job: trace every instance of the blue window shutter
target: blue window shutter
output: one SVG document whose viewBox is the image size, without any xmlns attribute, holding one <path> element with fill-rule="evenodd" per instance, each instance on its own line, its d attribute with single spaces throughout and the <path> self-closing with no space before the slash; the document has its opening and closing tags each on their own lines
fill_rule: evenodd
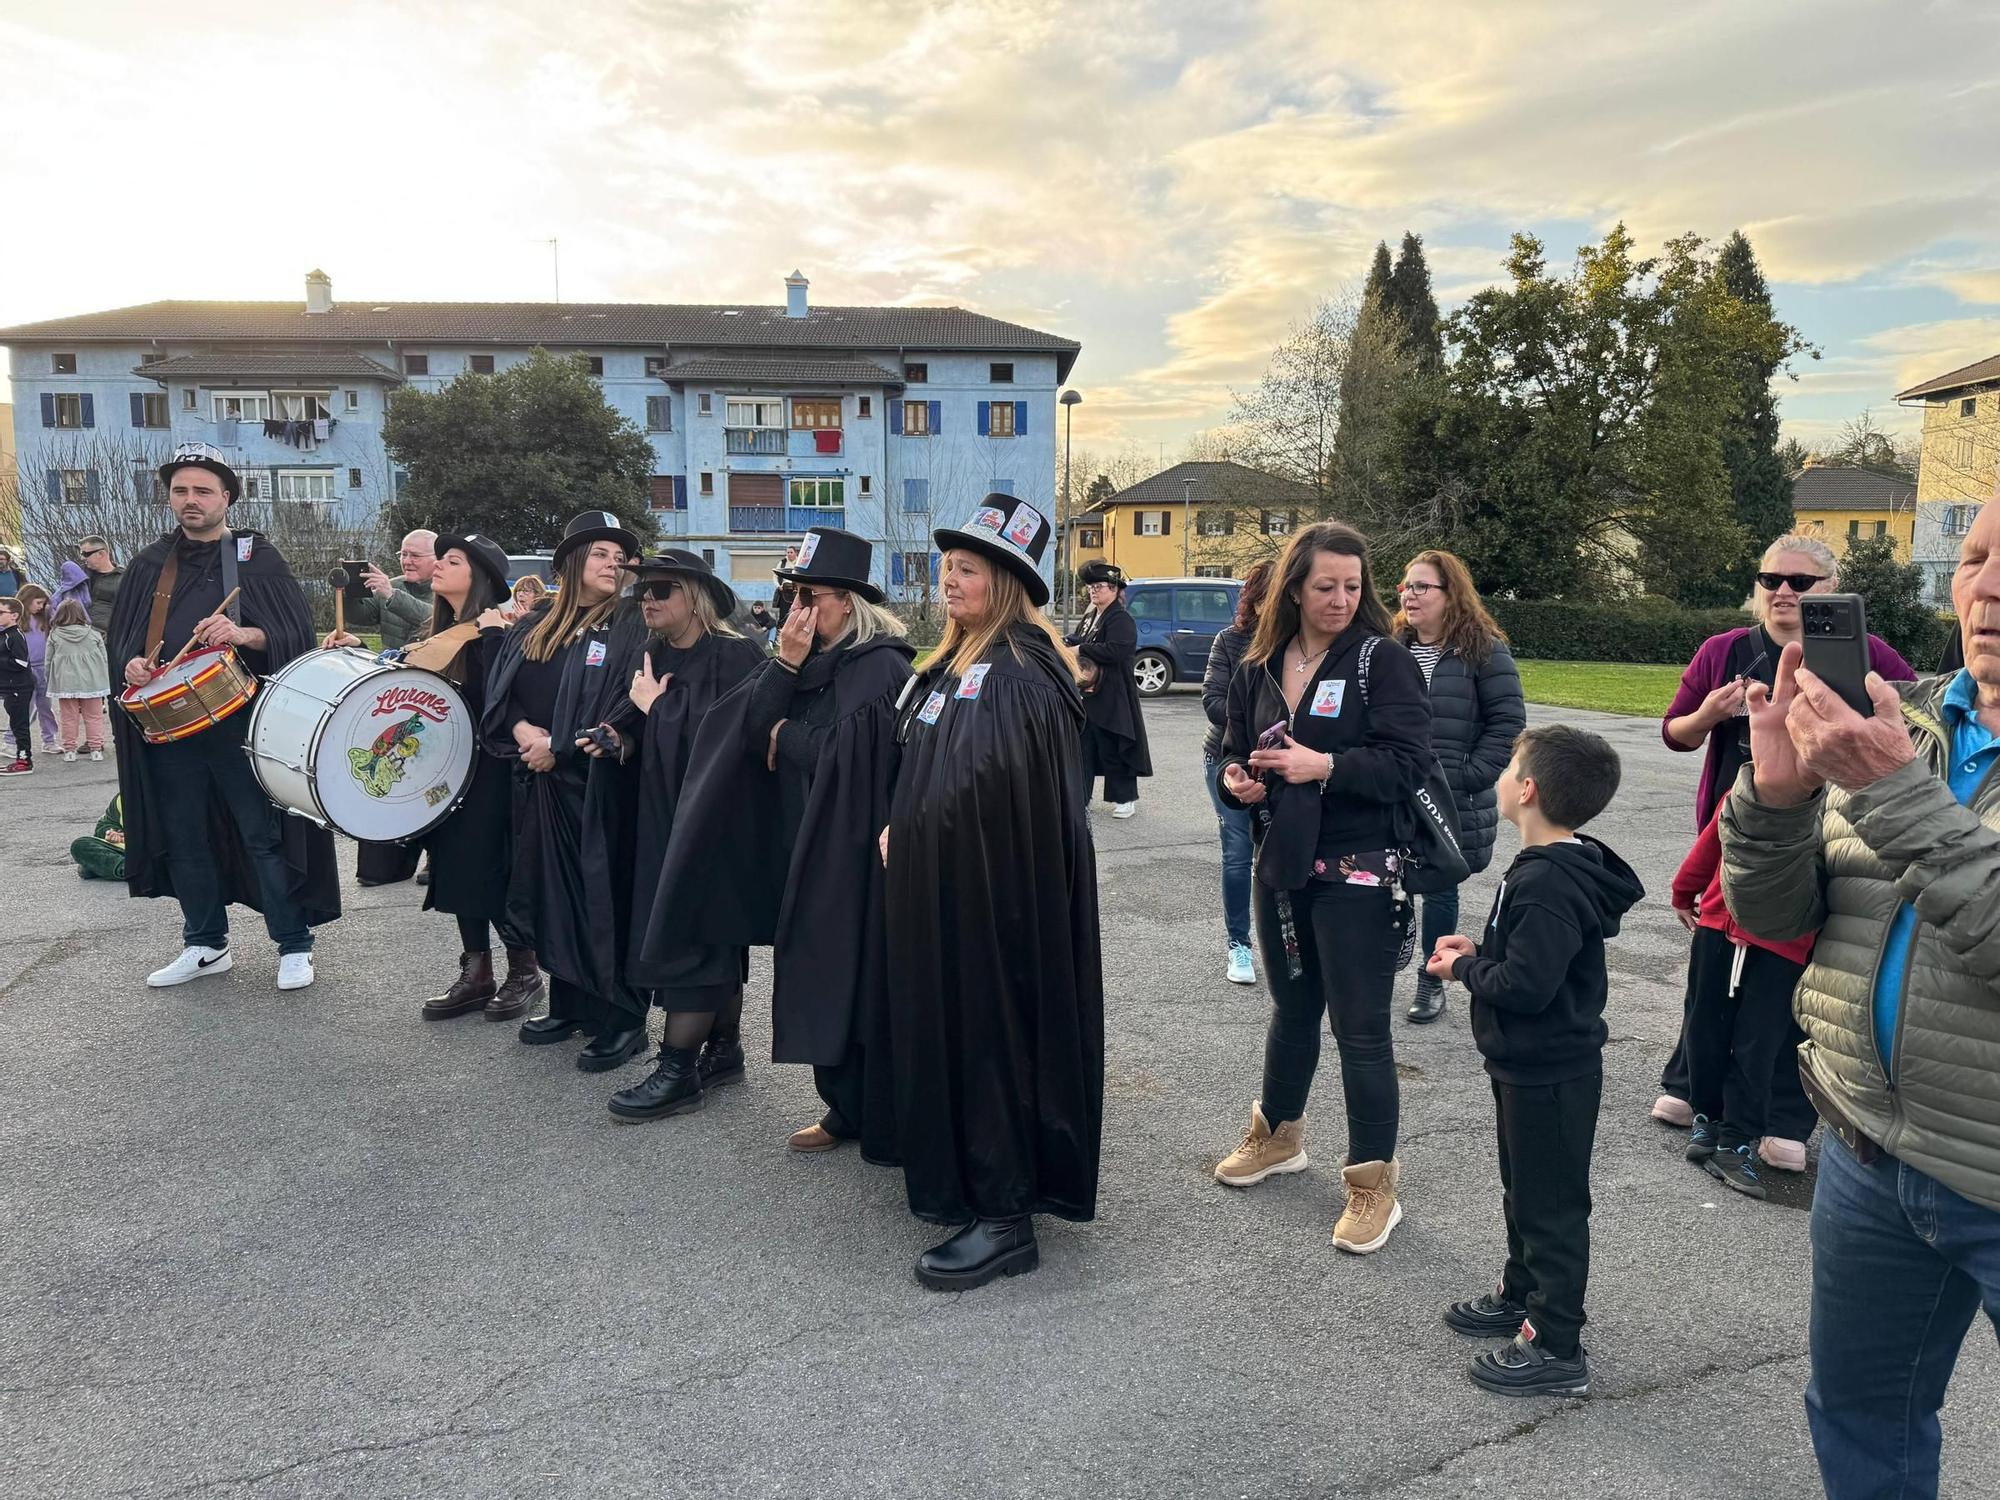
<svg viewBox="0 0 2000 1500">
<path fill-rule="evenodd" d="M 889 401 L 889 430 L 892 435 L 903 435 L 903 402 L 898 399 Z"/>
<path fill-rule="evenodd" d="M 981 436 L 989 436 L 990 426 L 990 413 L 991 403 L 987 401 L 980 401 L 977 405 L 977 433 Z"/>
<path fill-rule="evenodd" d="M 94 505 L 99 503 L 101 499 L 100 478 L 99 471 L 93 468 L 86 471 L 86 498 L 87 502 Z"/>
<path fill-rule="evenodd" d="M 1014 403 L 1015 415 L 1015 436 L 1027 435 L 1028 430 L 1028 403 L 1024 401 L 1018 401 Z"/>
<path fill-rule="evenodd" d="M 94 428 L 94 397 L 88 393 L 84 393 L 81 398 L 81 423 L 84 428 Z"/>
<path fill-rule="evenodd" d="M 61 504 L 63 498 L 62 479 L 60 471 L 53 469 L 46 471 L 46 484 L 47 498 L 51 504 Z"/>
<path fill-rule="evenodd" d="M 942 429 L 941 412 L 941 401 L 928 401 L 929 432 L 933 436 L 941 434 Z"/>
<path fill-rule="evenodd" d="M 683 474 L 674 476 L 674 509 L 684 511 L 687 507 L 687 477 Z"/>
<path fill-rule="evenodd" d="M 890 553 L 890 581 L 893 586 L 900 586 L 904 580 L 903 559 L 901 553 Z"/>
<path fill-rule="evenodd" d="M 1014 486 L 1015 481 L 1010 477 L 995 478 L 993 492 L 1017 498 Z"/>
<path fill-rule="evenodd" d="M 131 425 L 136 428 L 140 428 L 145 425 L 144 412 L 144 396 L 140 393 L 131 393 L 129 397 L 131 414 Z"/>
<path fill-rule="evenodd" d="M 42 425 L 51 428 L 55 426 L 55 399 L 53 393 L 42 393 L 40 398 Z"/>
<path fill-rule="evenodd" d="M 928 487 L 928 480 L 919 478 L 905 479 L 904 490 L 904 509 L 906 513 L 923 513 L 929 510 Z"/>
<path fill-rule="evenodd" d="M 931 579 L 933 586 L 938 584 L 941 574 L 941 553 L 933 551 L 930 556 Z"/>
</svg>

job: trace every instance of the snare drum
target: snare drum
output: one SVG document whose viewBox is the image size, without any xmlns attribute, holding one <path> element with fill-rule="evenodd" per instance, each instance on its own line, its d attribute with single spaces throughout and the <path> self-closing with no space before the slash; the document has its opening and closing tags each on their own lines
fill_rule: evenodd
<svg viewBox="0 0 2000 1500">
<path fill-rule="evenodd" d="M 179 740 L 212 727 L 244 706 L 258 692 L 258 681 L 229 646 L 193 651 L 142 686 L 126 688 L 119 696 L 118 703 L 137 722 L 145 742 L 157 744 Z"/>
<path fill-rule="evenodd" d="M 382 842 L 414 839 L 436 826 L 456 807 L 470 785 L 477 729 L 459 692 L 441 676 L 419 669 L 379 662 L 370 652 L 333 648 L 299 657 L 265 681 L 248 728 L 246 749 L 261 787 L 278 807 L 357 839 Z"/>
</svg>

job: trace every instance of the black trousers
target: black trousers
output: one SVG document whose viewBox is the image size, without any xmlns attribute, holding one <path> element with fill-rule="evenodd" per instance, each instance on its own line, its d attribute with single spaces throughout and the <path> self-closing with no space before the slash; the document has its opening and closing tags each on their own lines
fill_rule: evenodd
<svg viewBox="0 0 2000 1500">
<path fill-rule="evenodd" d="M 483 917 L 458 914 L 455 918 L 462 950 L 466 952 L 491 952 L 491 931 L 497 930 L 504 946 L 511 948 L 532 947 L 524 938 L 502 919 L 490 923 Z"/>
<path fill-rule="evenodd" d="M 1395 1070 L 1390 1006 L 1398 944 L 1389 889 L 1313 881 L 1290 895 L 1303 974 L 1291 979 L 1274 893 L 1259 880 L 1255 885 L 1254 919 L 1274 1006 L 1265 1048 L 1262 1107 L 1271 1126 L 1303 1116 L 1319 1059 L 1321 1018 L 1329 1020 L 1339 1053 L 1348 1131 L 1348 1162 L 1389 1160 L 1394 1155 L 1399 1121 L 1399 1086 Z"/>
<path fill-rule="evenodd" d="M 1765 1134 L 1801 1141 L 1808 1140 L 1818 1123 L 1818 1114 L 1806 1096 L 1798 1077 L 1797 1052 L 1806 1039 L 1787 1002 L 1787 1031 L 1773 1065 Z M 1687 1102 L 1692 1091 L 1687 1058 L 1687 1027 L 1692 1008 L 1693 986 L 1693 956 L 1690 952 L 1690 983 L 1685 999 L 1682 1031 L 1660 1077 L 1661 1092 Z"/>
<path fill-rule="evenodd" d="M 1796 1073 L 1796 1054 L 1786 1057 L 1785 1043 L 1792 1026 L 1791 1001 L 1804 965 L 1758 947 L 1736 948 L 1722 932 L 1704 927 L 1695 934 L 1689 968 L 1685 1044 L 1691 1109 L 1720 1122 L 1719 1137 L 1726 1150 L 1766 1135 L 1771 1111 L 1774 1068 L 1782 1057 Z"/>
<path fill-rule="evenodd" d="M 829 1133 L 842 1139 L 858 1139 L 864 1110 L 863 1072 L 858 1051 L 853 1049 L 840 1065 L 813 1065 L 815 1087 L 828 1109 L 821 1123 Z"/>
<path fill-rule="evenodd" d="M 0 698 L 4 703 L 9 726 L 19 758 L 32 762 L 31 709 L 34 692 L 33 685 L 16 689 L 8 689 L 0 693 Z"/>
<path fill-rule="evenodd" d="M 1137 774 L 1126 768 L 1132 742 L 1104 733 L 1094 725 L 1086 724 L 1082 737 L 1082 760 L 1086 802 L 1090 801 L 1090 792 L 1098 777 L 1102 775 L 1105 800 L 1113 803 L 1136 801 L 1139 795 Z"/>
<path fill-rule="evenodd" d="M 1527 1307 L 1538 1345 L 1555 1358 L 1574 1357 L 1585 1320 L 1584 1301 L 1589 1269 L 1590 1161 L 1602 1093 L 1602 1064 L 1590 1074 L 1551 1085 L 1519 1085 L 1493 1081 L 1508 1257 L 1502 1277 L 1502 1295 Z"/>
</svg>

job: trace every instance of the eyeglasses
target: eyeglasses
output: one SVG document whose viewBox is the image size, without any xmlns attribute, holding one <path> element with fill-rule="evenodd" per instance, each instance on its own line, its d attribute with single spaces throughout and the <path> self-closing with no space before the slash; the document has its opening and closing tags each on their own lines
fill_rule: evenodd
<svg viewBox="0 0 2000 1500">
<path fill-rule="evenodd" d="M 637 591 L 639 597 L 643 600 L 661 601 L 672 597 L 682 586 L 677 580 L 653 580 L 640 585 Z"/>
<path fill-rule="evenodd" d="M 824 587 L 799 586 L 796 591 L 795 598 L 798 605 L 811 606 L 817 601 L 823 599 L 830 601 L 842 595 L 845 592 Z"/>
<path fill-rule="evenodd" d="M 87 560 L 103 553 L 104 549 L 92 549 L 90 550 L 82 551 L 78 553 L 79 560 Z"/>
<path fill-rule="evenodd" d="M 1444 585 L 1418 581 L 1410 581 L 1402 584 L 1399 591 L 1403 594 L 1415 596 L 1421 598 L 1433 591 L 1444 591 Z"/>
<path fill-rule="evenodd" d="M 1775 592 L 1783 585 L 1789 584 L 1795 593 L 1802 594 L 1810 591 L 1817 583 L 1825 581 L 1825 576 L 1806 573 L 1781 573 L 1760 571 L 1756 576 L 1756 582 L 1768 591 Z"/>
</svg>

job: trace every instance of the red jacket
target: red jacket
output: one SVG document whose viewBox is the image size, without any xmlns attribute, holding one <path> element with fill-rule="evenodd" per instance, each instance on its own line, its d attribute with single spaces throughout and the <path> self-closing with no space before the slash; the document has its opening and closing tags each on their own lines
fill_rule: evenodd
<svg viewBox="0 0 2000 1500">
<path fill-rule="evenodd" d="M 1774 941 L 1758 938 L 1736 924 L 1724 899 L 1720 879 L 1721 856 L 1719 834 L 1720 804 L 1686 857 L 1671 884 L 1671 905 L 1678 910 L 1698 912 L 1698 926 L 1719 930 L 1736 946 L 1754 946 L 1775 953 L 1795 963 L 1804 963 L 1811 954 L 1817 933 L 1789 941 Z"/>
</svg>

